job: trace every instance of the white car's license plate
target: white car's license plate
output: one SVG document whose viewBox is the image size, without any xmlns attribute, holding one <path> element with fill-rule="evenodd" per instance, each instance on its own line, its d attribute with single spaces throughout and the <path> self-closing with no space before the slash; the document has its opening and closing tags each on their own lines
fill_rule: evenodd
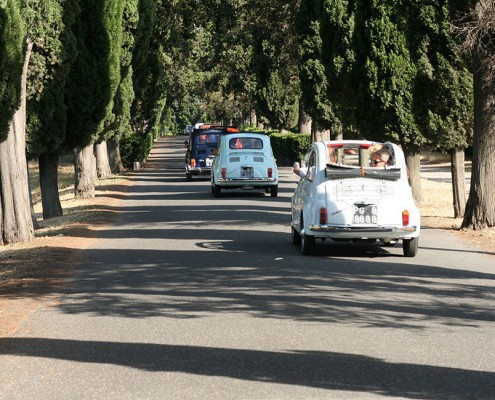
<svg viewBox="0 0 495 400">
<path fill-rule="evenodd" d="M 377 224 L 378 220 L 378 214 L 376 205 L 365 205 L 355 204 L 353 210 L 353 224 Z"/>
<path fill-rule="evenodd" d="M 244 178 L 253 178 L 254 174 L 253 173 L 253 168 L 251 167 L 241 167 L 240 174 L 241 177 Z"/>
</svg>

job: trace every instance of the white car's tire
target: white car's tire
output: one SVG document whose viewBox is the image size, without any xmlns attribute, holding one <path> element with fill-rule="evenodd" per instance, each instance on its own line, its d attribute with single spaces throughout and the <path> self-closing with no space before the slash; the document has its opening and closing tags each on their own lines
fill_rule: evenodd
<svg viewBox="0 0 495 400">
<path fill-rule="evenodd" d="M 301 236 L 294 227 L 291 227 L 291 240 L 294 245 L 300 245 L 301 243 Z"/>
<path fill-rule="evenodd" d="M 403 242 L 403 253 L 405 257 L 415 257 L 417 254 L 419 242 L 419 237 L 414 237 L 416 238 L 408 239 L 404 239 Z"/>
<path fill-rule="evenodd" d="M 306 235 L 303 231 L 301 235 L 301 239 L 300 248 L 302 254 L 304 255 L 308 255 L 312 254 L 313 251 L 315 246 L 315 237 L 310 235 Z"/>
</svg>

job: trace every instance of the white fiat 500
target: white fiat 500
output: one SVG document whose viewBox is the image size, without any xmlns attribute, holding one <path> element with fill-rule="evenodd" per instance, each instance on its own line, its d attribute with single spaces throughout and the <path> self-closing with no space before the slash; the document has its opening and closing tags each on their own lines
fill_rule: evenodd
<svg viewBox="0 0 495 400">
<path fill-rule="evenodd" d="M 215 197 L 219 197 L 223 189 L 260 189 L 270 193 L 272 197 L 277 197 L 278 193 L 278 169 L 274 158 L 269 136 L 259 133 L 232 133 L 222 135 L 219 143 L 216 157 L 214 159 L 211 172 L 211 192 Z"/>
<path fill-rule="evenodd" d="M 404 256 L 413 257 L 417 254 L 420 229 L 420 213 L 414 201 L 408 181 L 405 157 L 400 147 L 391 143 L 378 143 L 367 141 L 343 141 L 314 142 L 305 157 L 304 166 L 300 171 L 301 178 L 292 199 L 292 217 L 291 226 L 292 242 L 300 246 L 303 254 L 310 254 L 314 248 L 316 239 L 331 239 L 337 241 L 357 242 L 361 241 L 372 242 L 379 240 L 385 245 L 402 240 Z"/>
</svg>

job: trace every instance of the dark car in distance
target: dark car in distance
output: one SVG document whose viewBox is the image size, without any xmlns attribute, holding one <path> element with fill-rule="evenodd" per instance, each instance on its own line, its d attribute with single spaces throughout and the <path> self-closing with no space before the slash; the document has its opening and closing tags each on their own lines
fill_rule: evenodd
<svg viewBox="0 0 495 400">
<path fill-rule="evenodd" d="M 207 129 L 194 129 L 189 138 L 189 140 L 184 143 L 186 148 L 185 165 L 186 180 L 191 181 L 193 175 L 209 175 L 211 171 L 211 167 L 216 153 L 220 136 L 225 133 L 230 132 L 238 132 L 238 129 L 234 127 L 216 126 L 207 125 Z"/>
</svg>

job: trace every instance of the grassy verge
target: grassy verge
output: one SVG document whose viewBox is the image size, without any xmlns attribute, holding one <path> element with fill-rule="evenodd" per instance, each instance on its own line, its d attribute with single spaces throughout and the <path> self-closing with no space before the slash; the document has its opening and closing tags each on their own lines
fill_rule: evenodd
<svg viewBox="0 0 495 400">
<path fill-rule="evenodd" d="M 74 166 L 72 157 L 68 156 L 65 156 L 60 158 L 58 173 L 59 190 L 62 195 L 64 191 L 72 189 L 74 185 Z M 38 160 L 33 160 L 28 162 L 29 175 L 29 179 L 33 203 L 35 204 L 41 201 L 41 189 L 40 191 Z"/>
</svg>

